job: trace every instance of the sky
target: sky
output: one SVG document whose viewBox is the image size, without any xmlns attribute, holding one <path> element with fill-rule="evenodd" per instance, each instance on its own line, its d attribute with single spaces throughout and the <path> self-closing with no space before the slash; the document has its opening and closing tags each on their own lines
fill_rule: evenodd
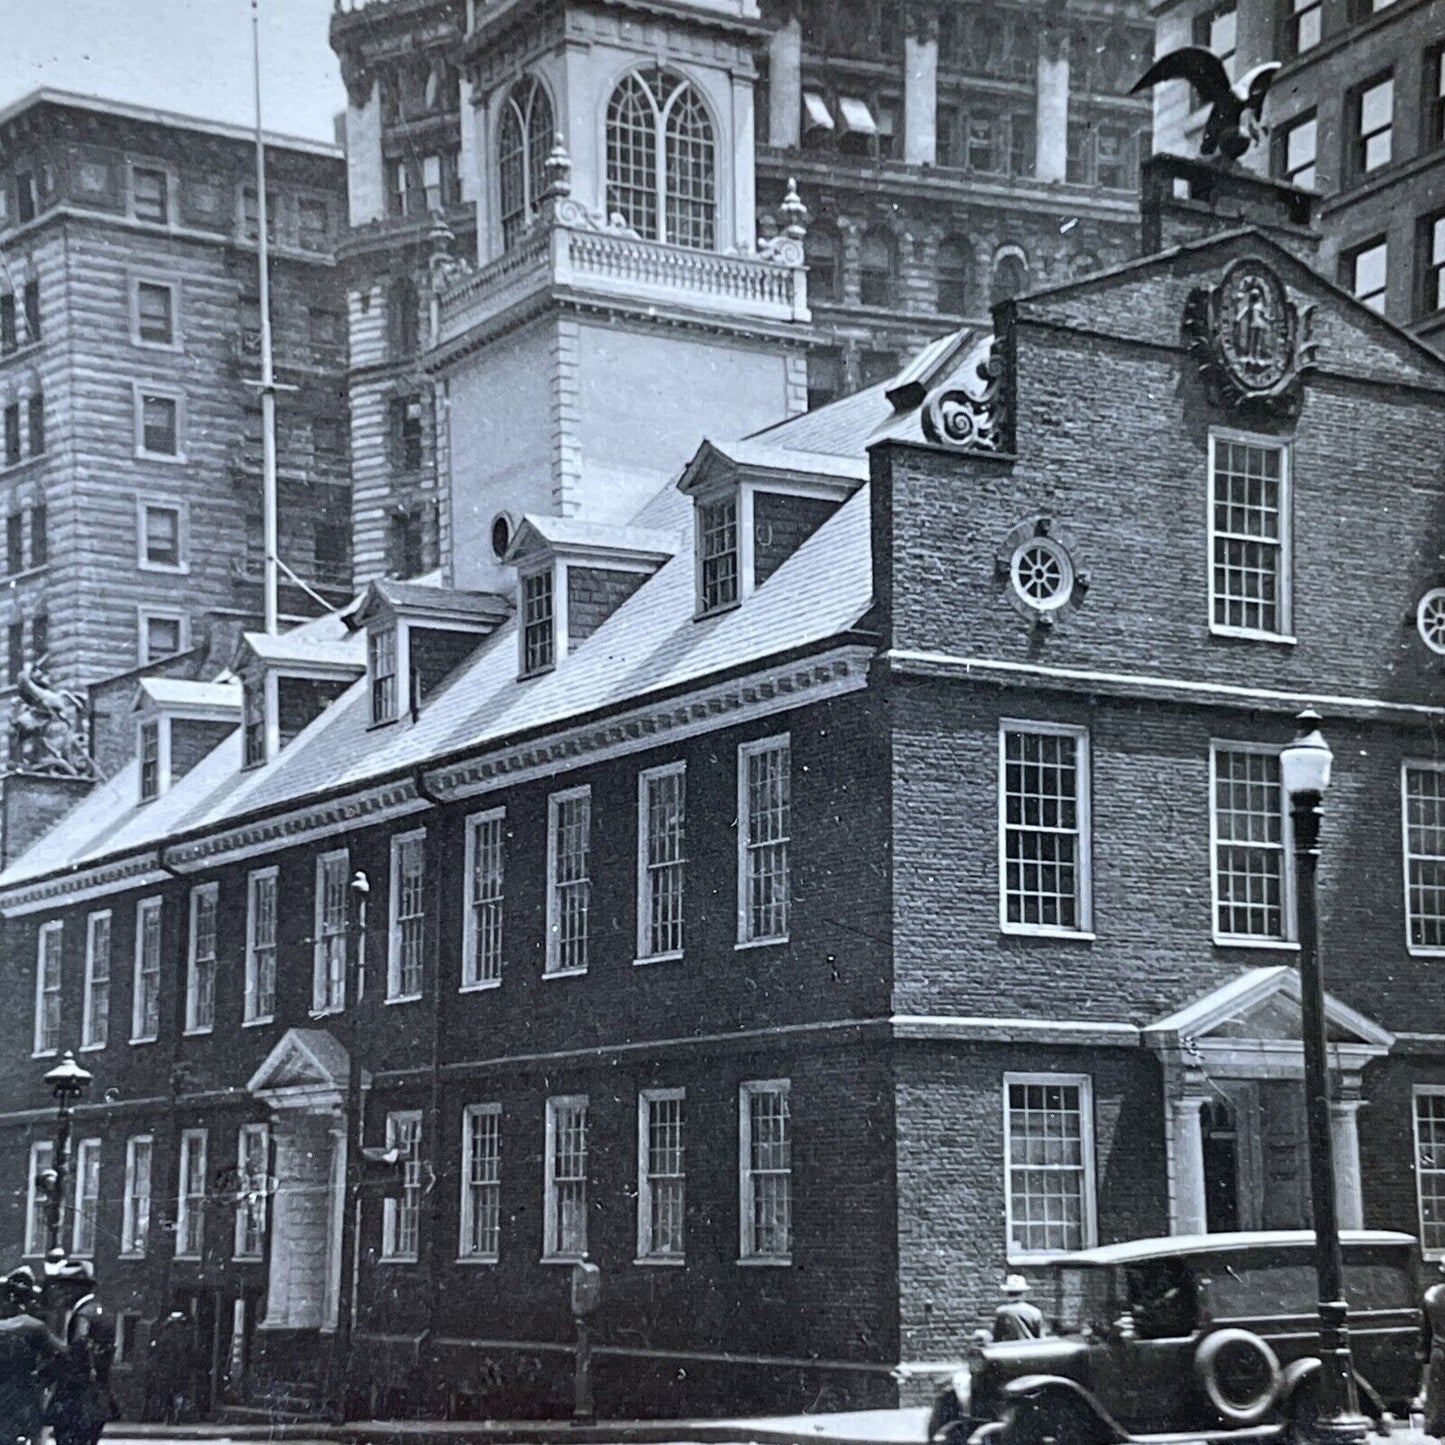
<svg viewBox="0 0 1445 1445">
<path fill-rule="evenodd" d="M 198 117 L 248 125 L 254 122 L 251 57 L 251 0 L 0 0 L 0 109 L 41 86 L 81 92 Z M 266 130 L 330 141 L 334 138 L 333 117 L 346 106 L 345 91 L 326 36 L 334 0 L 260 0 L 264 122 Z"/>
</svg>

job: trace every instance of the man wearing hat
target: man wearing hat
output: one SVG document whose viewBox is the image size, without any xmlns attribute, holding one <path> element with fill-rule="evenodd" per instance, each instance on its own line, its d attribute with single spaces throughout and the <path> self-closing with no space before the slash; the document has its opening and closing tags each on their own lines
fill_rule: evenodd
<svg viewBox="0 0 1445 1445">
<path fill-rule="evenodd" d="M 45 1389 L 66 1353 L 64 1345 L 33 1312 L 36 1293 L 32 1272 L 23 1267 L 5 1278 L 3 1296 L 5 1318 L 0 1318 L 0 1445 L 14 1445 L 37 1437 L 41 1429 Z"/>
<path fill-rule="evenodd" d="M 1045 1332 L 1042 1312 L 1026 1298 L 1029 1288 L 1027 1281 L 1019 1274 L 1009 1274 L 1002 1285 L 1004 1300 L 996 1309 L 993 1328 L 994 1342 L 1038 1339 Z"/>
</svg>

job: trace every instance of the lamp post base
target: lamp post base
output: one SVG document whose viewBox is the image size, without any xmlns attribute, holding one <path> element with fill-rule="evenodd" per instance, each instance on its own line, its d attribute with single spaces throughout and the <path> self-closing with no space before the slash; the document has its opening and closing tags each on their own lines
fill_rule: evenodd
<svg viewBox="0 0 1445 1445">
<path fill-rule="evenodd" d="M 1311 1445 L 1368 1445 L 1370 1430 L 1370 1421 L 1362 1415 L 1346 1415 L 1327 1420 L 1321 1419 L 1310 1422 L 1304 1427 L 1304 1433 Z"/>
</svg>

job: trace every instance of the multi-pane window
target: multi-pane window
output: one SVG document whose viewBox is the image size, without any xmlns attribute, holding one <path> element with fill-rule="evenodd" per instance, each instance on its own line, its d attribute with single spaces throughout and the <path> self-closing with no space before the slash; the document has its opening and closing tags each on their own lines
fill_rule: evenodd
<svg viewBox="0 0 1445 1445">
<path fill-rule="evenodd" d="M 120 1250 L 123 1256 L 141 1257 L 145 1255 L 149 1232 L 152 1190 L 153 1138 L 148 1135 L 130 1137 L 127 1141 Z"/>
<path fill-rule="evenodd" d="M 237 1188 L 233 1249 L 234 1257 L 241 1259 L 261 1258 L 264 1248 L 270 1175 L 268 1126 L 262 1122 L 242 1125 L 238 1131 Z"/>
<path fill-rule="evenodd" d="M 179 454 L 178 400 L 174 397 L 142 391 L 139 395 L 140 445 L 143 452 L 153 455 L 173 457 Z"/>
<path fill-rule="evenodd" d="M 642 772 L 639 777 L 639 843 L 638 958 L 652 958 L 681 954 L 683 947 L 683 892 L 685 857 L 685 768 L 681 762 Z"/>
<path fill-rule="evenodd" d="M 461 1222 L 459 1256 L 466 1259 L 494 1261 L 499 1257 L 501 1220 L 500 1187 L 501 1110 L 498 1104 L 468 1105 L 463 1114 L 462 1127 L 463 1149 L 462 1168 Z"/>
<path fill-rule="evenodd" d="M 32 343 L 39 341 L 42 336 L 39 284 L 37 280 L 31 279 L 26 282 L 23 288 L 22 298 L 26 329 L 27 340 Z"/>
<path fill-rule="evenodd" d="M 1434 46 L 1427 52 L 1424 69 L 1423 88 L 1425 107 L 1423 143 L 1427 146 L 1438 146 L 1445 142 L 1445 42 Z"/>
<path fill-rule="evenodd" d="M 1436 952 L 1445 951 L 1445 769 L 1430 763 L 1408 763 L 1403 767 L 1402 792 L 1408 943 L 1412 950 Z"/>
<path fill-rule="evenodd" d="M 248 1023 L 267 1022 L 274 1016 L 275 1004 L 277 936 L 277 869 L 273 867 L 251 872 L 248 877 L 248 896 L 243 1020 Z"/>
<path fill-rule="evenodd" d="M 790 1093 L 788 1080 L 746 1082 L 740 1086 L 740 1258 L 785 1263 L 790 1260 L 792 1248 L 792 1193 Z"/>
<path fill-rule="evenodd" d="M 10 466 L 18 465 L 22 458 L 21 431 L 21 408 L 17 401 L 6 406 L 4 413 L 4 445 L 5 465 Z"/>
<path fill-rule="evenodd" d="M 107 910 L 89 915 L 87 922 L 87 932 L 81 1039 L 82 1049 L 102 1049 L 107 1044 L 110 1000 L 111 958 L 111 912 Z"/>
<path fill-rule="evenodd" d="M 1248 942 L 1260 940 L 1287 941 L 1293 937 L 1292 865 L 1278 751 L 1232 744 L 1214 744 L 1211 753 L 1215 920 L 1216 939 Z"/>
<path fill-rule="evenodd" d="M 1421 1248 L 1427 1258 L 1445 1258 L 1445 1088 L 1417 1085 L 1414 1096 L 1415 1164 Z"/>
<path fill-rule="evenodd" d="M 1382 236 L 1348 251 L 1342 259 L 1341 283 L 1360 303 L 1381 314 L 1385 311 L 1388 267 L 1388 240 Z"/>
<path fill-rule="evenodd" d="M 160 724 L 157 719 L 141 723 L 139 730 L 139 795 L 142 802 L 155 799 L 159 795 L 161 776 L 160 753 Z"/>
<path fill-rule="evenodd" d="M 175 1241 L 176 1258 L 199 1258 L 203 1252 L 206 1196 L 206 1171 L 207 1135 L 205 1129 L 188 1129 L 181 1132 Z"/>
<path fill-rule="evenodd" d="M 388 962 L 387 996 L 389 1000 L 417 998 L 422 993 L 425 950 L 426 909 L 425 904 L 425 830 L 419 830 L 392 838 L 391 846 L 391 923 Z"/>
<path fill-rule="evenodd" d="M 740 561 L 738 519 L 738 502 L 735 496 L 698 506 L 697 515 L 699 568 L 700 610 L 705 615 L 731 606 L 739 600 Z"/>
<path fill-rule="evenodd" d="M 27 402 L 27 413 L 29 448 L 29 456 L 41 456 L 45 450 L 45 413 L 43 392 L 38 391 L 31 394 Z"/>
<path fill-rule="evenodd" d="M 467 819 L 465 871 L 467 883 L 467 912 L 464 927 L 462 987 L 471 988 L 498 984 L 501 980 L 502 956 L 502 914 L 504 879 L 505 809 L 493 809 Z"/>
<path fill-rule="evenodd" d="M 43 924 L 38 933 L 36 994 L 34 1028 L 34 1053 L 39 1054 L 53 1053 L 58 1049 L 60 1040 L 61 1008 L 63 923 L 56 921 Z"/>
<path fill-rule="evenodd" d="M 19 345 L 17 322 L 16 298 L 13 292 L 0 293 L 0 354 L 8 354 L 16 350 Z"/>
<path fill-rule="evenodd" d="M 860 301 L 866 306 L 887 307 L 892 303 L 895 280 L 898 270 L 896 242 L 891 232 L 875 228 L 863 235 L 859 250 L 859 273 Z"/>
<path fill-rule="evenodd" d="M 138 903 L 136 919 L 135 963 L 131 1042 L 135 1043 L 154 1041 L 159 1033 L 161 963 L 161 898 L 150 898 Z"/>
<path fill-rule="evenodd" d="M 423 465 L 425 416 L 422 400 L 418 395 L 394 399 L 392 403 L 392 444 L 395 464 L 403 470 L 416 471 Z"/>
<path fill-rule="evenodd" d="M 54 1146 L 49 1140 L 32 1143 L 30 1153 L 30 1170 L 27 1183 L 27 1198 L 25 1255 L 43 1255 L 47 1247 L 47 1226 L 48 1200 L 39 1187 L 39 1174 L 54 1167 Z"/>
<path fill-rule="evenodd" d="M 48 561 L 48 515 L 47 504 L 41 502 L 30 506 L 30 544 L 31 548 L 30 563 L 32 567 L 41 567 Z"/>
<path fill-rule="evenodd" d="M 1290 589 L 1289 458 L 1284 444 L 1210 435 L 1211 622 L 1216 630 L 1275 636 L 1287 634 L 1291 624 Z"/>
<path fill-rule="evenodd" d="M 368 636 L 368 655 L 371 702 L 371 719 L 374 724 L 394 720 L 397 715 L 397 633 L 395 627 L 372 630 Z"/>
<path fill-rule="evenodd" d="M 553 666 L 555 659 L 554 595 L 553 572 L 549 569 L 522 578 L 522 675 L 529 676 Z"/>
<path fill-rule="evenodd" d="M 184 642 L 184 619 L 178 614 L 145 611 L 140 614 L 140 650 L 142 663 L 148 663 L 172 656 L 183 650 Z"/>
<path fill-rule="evenodd" d="M 169 214 L 168 193 L 168 176 L 163 170 L 135 166 L 131 173 L 132 207 L 134 216 L 138 219 L 164 224 L 168 219 Z"/>
<path fill-rule="evenodd" d="M 684 1254 L 685 1175 L 685 1091 L 681 1089 L 659 1089 L 640 1092 L 638 1102 L 638 1260 L 681 1261 Z"/>
<path fill-rule="evenodd" d="M 1420 256 L 1421 282 L 1420 313 L 1424 316 L 1445 308 L 1445 212 L 1424 219 L 1421 223 L 1418 247 Z"/>
<path fill-rule="evenodd" d="M 1081 1249 L 1094 1243 L 1092 1109 L 1090 1081 L 1085 1077 L 1060 1075 L 1007 1075 L 1005 1079 L 1007 1250 L 1009 1258 Z"/>
<path fill-rule="evenodd" d="M 421 1196 L 421 1172 L 420 1155 L 421 1115 L 419 1111 L 389 1112 L 386 1118 L 386 1148 L 398 1150 L 400 1158 L 400 1195 L 384 1200 L 382 1258 L 404 1262 L 416 1261 L 418 1255 Z"/>
<path fill-rule="evenodd" d="M 1360 86 L 1351 96 L 1351 112 L 1353 119 L 1351 153 L 1353 171 L 1357 175 L 1366 174 L 1388 164 L 1393 156 L 1392 132 L 1393 118 L 1393 77 L 1387 74 Z"/>
<path fill-rule="evenodd" d="M 627 74 L 612 95 L 607 111 L 606 126 L 608 213 L 619 212 L 629 226 L 642 237 L 699 249 L 712 249 L 715 239 L 716 187 L 714 138 L 711 123 L 699 95 L 687 81 L 656 68 Z"/>
<path fill-rule="evenodd" d="M 740 745 L 738 756 L 739 860 L 738 941 L 742 943 L 786 938 L 789 929 L 790 893 L 791 771 L 789 737 L 783 736 Z"/>
<path fill-rule="evenodd" d="M 175 340 L 174 319 L 174 290 L 169 284 L 142 281 L 136 283 L 135 305 L 137 337 L 141 342 L 157 345 L 172 346 Z"/>
<path fill-rule="evenodd" d="M 1322 34 L 1322 0 L 1287 0 L 1288 12 L 1286 24 L 1286 47 L 1288 56 L 1297 56 L 1319 45 Z"/>
<path fill-rule="evenodd" d="M 936 264 L 937 298 L 938 309 L 946 314 L 968 315 L 971 298 L 970 278 L 973 267 L 972 245 L 965 237 L 947 237 L 940 243 Z"/>
<path fill-rule="evenodd" d="M 215 983 L 217 960 L 218 885 L 213 882 L 192 888 L 191 898 L 186 1007 L 186 1030 L 194 1032 L 209 1031 L 215 1024 Z"/>
<path fill-rule="evenodd" d="M 264 679 L 258 678 L 243 684 L 242 710 L 243 714 L 242 742 L 243 746 L 243 766 L 250 769 L 266 762 L 267 734 L 267 714 Z"/>
<path fill-rule="evenodd" d="M 1231 78 L 1235 75 L 1238 22 L 1235 0 L 1225 0 L 1225 2 L 1196 14 L 1192 19 L 1193 44 L 1209 49 L 1223 62 Z"/>
<path fill-rule="evenodd" d="M 80 1140 L 76 1148 L 74 1171 L 74 1199 L 71 1240 L 71 1253 L 75 1256 L 88 1258 L 94 1256 L 96 1239 L 96 1222 L 100 1196 L 101 1141 L 98 1137 Z"/>
<path fill-rule="evenodd" d="M 347 850 L 342 849 L 319 855 L 316 865 L 315 900 L 315 933 L 313 967 L 313 1011 L 317 1013 L 336 1012 L 345 1006 L 345 979 L 347 956 L 349 857 Z"/>
<path fill-rule="evenodd" d="M 141 561 L 144 566 L 152 568 L 178 568 L 182 565 L 181 507 L 173 505 L 145 503 L 142 508 L 142 534 Z"/>
<path fill-rule="evenodd" d="M 1078 933 L 1090 929 L 1090 869 L 1088 737 L 1084 730 L 1043 724 L 1005 722 L 1000 729 L 1001 803 L 1000 838 L 1001 926 L 1006 930 Z"/>
<path fill-rule="evenodd" d="M 547 1099 L 544 1214 L 544 1259 L 582 1258 L 587 1253 L 587 1129 L 588 1101 L 585 1096 L 564 1096 Z"/>
<path fill-rule="evenodd" d="M 549 800 L 548 873 L 548 925 L 545 970 L 548 974 L 586 970 L 588 961 L 590 889 L 590 831 L 591 809 L 590 788 L 584 787 L 553 795 Z"/>
<path fill-rule="evenodd" d="M 547 91 L 535 77 L 526 77 L 514 85 L 503 105 L 498 142 L 498 170 L 503 248 L 511 248 L 533 218 L 546 187 L 546 161 L 552 147 L 555 128 L 552 104 Z"/>
<path fill-rule="evenodd" d="M 1305 189 L 1315 189 L 1317 178 L 1318 123 L 1316 113 L 1312 110 L 1279 127 L 1276 133 L 1276 173 L 1289 184 Z"/>
</svg>

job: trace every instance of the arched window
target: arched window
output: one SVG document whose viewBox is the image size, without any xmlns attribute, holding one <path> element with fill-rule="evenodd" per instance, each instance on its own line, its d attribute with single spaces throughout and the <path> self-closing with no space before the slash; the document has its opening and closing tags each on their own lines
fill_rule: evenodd
<svg viewBox="0 0 1445 1445">
<path fill-rule="evenodd" d="M 1028 271 L 1026 259 L 1015 251 L 1007 251 L 995 261 L 991 294 L 991 303 L 995 305 L 1015 298 L 1028 288 Z"/>
<path fill-rule="evenodd" d="M 897 270 L 896 245 L 891 232 L 874 228 L 864 235 L 860 250 L 860 299 L 863 305 L 886 306 L 891 303 L 895 276 Z"/>
<path fill-rule="evenodd" d="M 618 213 L 640 236 L 698 249 L 711 249 L 715 244 L 716 190 L 715 144 L 712 128 L 699 94 L 686 80 L 656 68 L 629 73 L 615 90 L 608 107 L 606 133 L 609 213 Z"/>
<path fill-rule="evenodd" d="M 839 241 L 836 233 L 824 226 L 815 225 L 808 230 L 804 242 L 804 253 L 808 274 L 809 294 L 811 298 L 824 301 L 841 299 L 841 274 Z"/>
<path fill-rule="evenodd" d="M 511 248 L 533 217 L 546 185 L 545 166 L 553 140 L 554 126 L 553 108 L 547 91 L 535 77 L 525 77 L 513 87 L 503 106 L 498 143 L 498 168 L 500 183 L 500 207 L 504 250 Z"/>
<path fill-rule="evenodd" d="M 972 265 L 972 249 L 966 238 L 951 235 L 940 243 L 937 261 L 937 278 L 938 310 L 946 314 L 967 315 L 970 308 L 970 273 Z"/>
</svg>

